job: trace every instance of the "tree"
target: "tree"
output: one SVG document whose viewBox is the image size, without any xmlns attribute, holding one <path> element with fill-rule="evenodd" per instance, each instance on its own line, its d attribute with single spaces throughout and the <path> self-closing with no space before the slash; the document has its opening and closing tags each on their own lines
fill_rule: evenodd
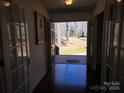
<svg viewBox="0 0 124 93">
<path fill-rule="evenodd" d="M 66 45 L 69 41 L 69 24 L 70 23 L 66 22 L 66 34 L 65 32 L 66 40 Z"/>
</svg>

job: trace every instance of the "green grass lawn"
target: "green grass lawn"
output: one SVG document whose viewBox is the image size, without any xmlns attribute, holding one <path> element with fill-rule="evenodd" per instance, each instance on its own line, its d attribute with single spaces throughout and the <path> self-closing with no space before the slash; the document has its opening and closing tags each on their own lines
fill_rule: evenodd
<svg viewBox="0 0 124 93">
<path fill-rule="evenodd" d="M 86 48 L 74 48 L 76 49 L 63 50 L 61 50 L 60 55 L 64 55 L 77 54 L 86 52 Z"/>
</svg>

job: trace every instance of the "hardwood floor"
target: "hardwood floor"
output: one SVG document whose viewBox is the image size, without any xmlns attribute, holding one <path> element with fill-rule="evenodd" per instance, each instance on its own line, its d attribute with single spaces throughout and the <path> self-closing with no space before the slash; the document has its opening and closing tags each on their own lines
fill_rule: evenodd
<svg viewBox="0 0 124 93">
<path fill-rule="evenodd" d="M 48 72 L 45 76 L 41 81 L 34 91 L 32 92 L 35 93 L 86 93 L 86 87 L 87 83 L 86 85 L 87 80 L 85 79 L 87 79 L 86 74 L 86 65 L 82 65 L 70 64 L 55 64 L 55 66 L 52 72 Z"/>
</svg>

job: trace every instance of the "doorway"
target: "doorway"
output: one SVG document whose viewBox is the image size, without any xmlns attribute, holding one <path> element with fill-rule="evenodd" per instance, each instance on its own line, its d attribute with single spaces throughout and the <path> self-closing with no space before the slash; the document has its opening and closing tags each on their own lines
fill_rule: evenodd
<svg viewBox="0 0 124 93">
<path fill-rule="evenodd" d="M 52 24 L 51 22 L 53 31 L 52 34 L 54 31 L 54 35 L 55 51 L 55 63 L 60 63 L 69 64 L 67 63 L 76 64 L 86 64 L 87 47 L 87 21 L 73 21 L 71 22 L 52 22 Z M 53 35 L 52 36 L 53 38 Z M 61 59 L 61 62 L 60 61 Z"/>
<path fill-rule="evenodd" d="M 60 89 L 62 89 L 61 92 L 63 92 L 64 93 L 65 91 L 69 93 L 73 93 L 71 92 L 74 91 L 80 93 L 84 92 L 86 91 L 87 79 L 86 75 L 87 71 L 86 59 L 87 55 L 87 21 L 73 21 L 71 22 L 51 22 L 51 51 L 52 59 L 56 59 L 54 60 L 52 60 L 52 62 L 54 66 L 52 74 L 55 77 L 52 77 L 54 81 L 55 91 L 60 92 L 59 88 Z"/>
</svg>

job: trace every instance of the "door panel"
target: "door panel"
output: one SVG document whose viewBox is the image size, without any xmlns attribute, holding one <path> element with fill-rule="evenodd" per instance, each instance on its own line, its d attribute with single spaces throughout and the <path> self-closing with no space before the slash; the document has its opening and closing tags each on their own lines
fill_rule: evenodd
<svg viewBox="0 0 124 93">
<path fill-rule="evenodd" d="M 3 15 L 5 16 L 5 23 L 4 23 L 6 31 L 3 31 L 3 35 L 4 34 L 7 36 L 3 37 L 3 42 L 4 42 L 3 46 L 6 46 L 6 49 L 3 50 L 7 50 L 9 51 L 4 51 L 4 56 L 8 58 L 8 60 L 5 60 L 5 69 L 6 73 L 10 73 L 6 75 L 7 81 L 10 84 L 7 84 L 7 93 L 30 93 L 30 70 L 29 49 L 28 49 L 29 47 L 27 27 L 27 25 L 25 21 L 24 9 L 14 4 L 12 4 L 12 6 L 5 8 L 4 9 Z"/>
<path fill-rule="evenodd" d="M 122 63 L 124 57 L 123 52 L 124 51 L 123 44 L 123 34 L 124 30 L 123 28 L 124 22 L 122 21 L 124 18 L 123 19 L 124 11 L 123 13 L 124 5 L 124 1 L 123 1 L 119 3 L 115 1 L 117 0 L 111 0 L 111 2 L 110 2 L 107 0 L 106 0 L 105 13 L 105 20 L 104 25 L 105 29 L 104 30 L 104 34 L 105 42 L 103 42 L 103 58 L 102 56 L 103 61 L 103 65 L 105 65 L 103 69 L 106 69 L 108 70 L 107 72 L 104 70 L 103 73 L 105 76 L 103 81 L 102 82 L 106 81 L 107 80 L 109 82 L 114 81 L 120 83 L 121 83 L 120 80 L 123 77 L 124 78 L 122 74 L 123 70 L 123 61 Z M 120 93 L 120 89 L 116 91 L 112 91 L 112 93 Z M 121 84 L 119 87 L 122 86 Z M 107 92 L 108 93 L 111 91 Z"/>
</svg>

